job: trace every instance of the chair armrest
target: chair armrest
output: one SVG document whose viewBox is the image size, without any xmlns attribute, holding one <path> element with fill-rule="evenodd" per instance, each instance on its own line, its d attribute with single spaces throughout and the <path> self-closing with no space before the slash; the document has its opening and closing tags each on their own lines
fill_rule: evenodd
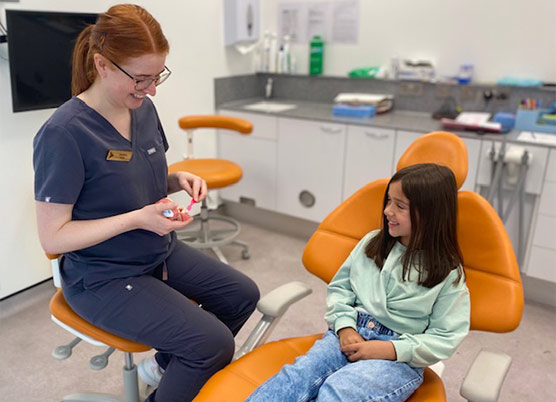
<svg viewBox="0 0 556 402">
<path fill-rule="evenodd" d="M 260 299 L 257 305 L 257 309 L 263 314 L 274 318 L 282 316 L 292 304 L 312 293 L 312 290 L 302 282 L 294 281 L 283 285 L 273 290 Z"/>
<path fill-rule="evenodd" d="M 313 292 L 310 288 L 302 282 L 294 281 L 281 286 L 273 290 L 258 301 L 257 308 L 263 315 L 241 347 L 236 352 L 233 359 L 235 360 L 241 357 L 266 341 L 272 331 L 279 321 L 282 316 L 292 304 Z"/>
<path fill-rule="evenodd" d="M 498 400 L 501 387 L 511 364 L 512 359 L 509 355 L 502 353 L 481 350 L 474 360 L 468 372 L 465 377 L 460 389 L 460 394 L 469 401 L 476 402 L 495 402 Z"/>
</svg>

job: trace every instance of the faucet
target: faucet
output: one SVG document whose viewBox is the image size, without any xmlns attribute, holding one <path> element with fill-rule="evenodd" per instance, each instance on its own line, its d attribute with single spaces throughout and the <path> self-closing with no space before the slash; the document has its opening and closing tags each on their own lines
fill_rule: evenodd
<svg viewBox="0 0 556 402">
<path fill-rule="evenodd" d="M 267 99 L 271 98 L 272 94 L 273 84 L 273 80 L 272 78 L 268 78 L 265 87 L 265 98 Z"/>
</svg>

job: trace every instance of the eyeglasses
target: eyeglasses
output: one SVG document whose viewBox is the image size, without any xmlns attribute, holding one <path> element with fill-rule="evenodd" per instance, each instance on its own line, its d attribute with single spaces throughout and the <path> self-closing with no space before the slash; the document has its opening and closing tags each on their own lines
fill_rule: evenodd
<svg viewBox="0 0 556 402">
<path fill-rule="evenodd" d="M 135 89 L 141 91 L 139 90 L 144 90 L 150 87 L 154 81 L 155 86 L 158 86 L 168 79 L 172 72 L 167 68 L 169 67 L 164 66 L 164 70 L 159 74 L 157 76 L 144 79 L 138 79 L 134 77 L 114 62 L 108 59 L 113 65 L 135 82 Z"/>
</svg>

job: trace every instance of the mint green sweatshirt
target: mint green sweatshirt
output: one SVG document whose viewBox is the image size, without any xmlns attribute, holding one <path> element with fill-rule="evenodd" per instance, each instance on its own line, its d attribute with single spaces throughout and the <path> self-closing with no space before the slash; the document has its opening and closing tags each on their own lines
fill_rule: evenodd
<svg viewBox="0 0 556 402">
<path fill-rule="evenodd" d="M 406 362 L 415 367 L 429 366 L 441 360 L 449 358 L 469 331 L 470 313 L 469 293 L 463 278 L 455 285 L 453 284 L 457 277 L 457 271 L 453 269 L 446 279 L 432 288 L 427 288 L 416 283 L 417 271 L 413 267 L 409 273 L 409 280 L 402 281 L 402 257 L 407 248 L 398 242 L 392 249 L 380 271 L 373 260 L 365 256 L 365 248 L 369 241 L 379 231 L 374 231 L 367 234 L 355 247 L 329 284 L 327 292 L 327 311 L 324 316 L 330 328 L 336 331 L 346 327 L 356 328 L 357 312 L 364 311 L 374 317 L 382 324 L 401 335 L 399 339 L 393 341 L 397 356 L 397 361 Z"/>
</svg>

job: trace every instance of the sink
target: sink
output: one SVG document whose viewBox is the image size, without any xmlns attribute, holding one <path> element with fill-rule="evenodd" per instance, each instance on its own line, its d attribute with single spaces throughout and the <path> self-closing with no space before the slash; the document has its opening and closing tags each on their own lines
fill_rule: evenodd
<svg viewBox="0 0 556 402">
<path fill-rule="evenodd" d="M 282 112 L 284 111 L 293 109 L 297 107 L 295 104 L 291 104 L 272 102 L 262 101 L 258 102 L 244 106 L 242 107 L 245 109 L 270 113 Z"/>
</svg>

